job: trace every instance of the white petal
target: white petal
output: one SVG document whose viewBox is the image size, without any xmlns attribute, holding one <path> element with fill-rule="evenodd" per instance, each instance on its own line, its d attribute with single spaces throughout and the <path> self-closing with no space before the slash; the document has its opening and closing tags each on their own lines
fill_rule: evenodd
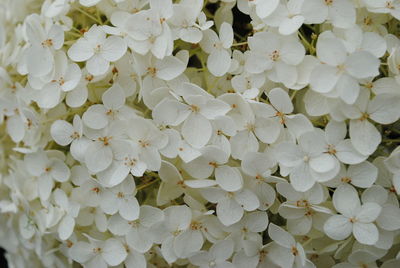
<svg viewBox="0 0 400 268">
<path fill-rule="evenodd" d="M 290 248 L 295 245 L 296 242 L 295 241 L 292 235 L 291 235 L 280 227 L 272 223 L 271 222 L 268 229 L 268 233 L 272 240 L 274 240 L 276 243 L 285 248 Z"/>
<path fill-rule="evenodd" d="M 217 182 L 213 180 L 204 179 L 200 179 L 198 180 L 185 180 L 185 185 L 186 185 L 191 188 L 204 188 L 211 187 L 217 185 Z"/>
<path fill-rule="evenodd" d="M 54 58 L 49 48 L 41 46 L 36 45 L 32 45 L 27 51 L 27 56 L 29 60 L 27 62 L 27 67 L 30 74 L 34 76 L 43 76 L 49 73 L 53 69 L 54 65 Z"/>
<path fill-rule="evenodd" d="M 8 118 L 7 123 L 7 131 L 10 136 L 15 143 L 17 143 L 21 141 L 24 137 L 25 133 L 25 126 L 23 122 L 19 116 L 12 116 Z"/>
<path fill-rule="evenodd" d="M 63 120 L 56 120 L 52 125 L 50 131 L 52 137 L 56 142 L 56 143 L 60 145 L 65 146 L 71 143 L 73 139 L 72 136 L 74 132 L 74 130 L 71 124 Z"/>
<path fill-rule="evenodd" d="M 274 88 L 268 93 L 268 97 L 270 101 L 271 105 L 273 105 L 274 108 L 280 112 L 287 114 L 293 112 L 293 105 L 287 92 L 280 88 Z"/>
<path fill-rule="evenodd" d="M 294 17 L 290 18 L 285 18 L 279 26 L 279 33 L 283 35 L 290 35 L 294 33 L 300 28 L 304 21 L 304 17 L 300 15 L 295 15 Z"/>
<path fill-rule="evenodd" d="M 67 216 L 63 218 L 63 220 L 59 223 L 58 230 L 59 235 L 61 240 L 65 240 L 69 238 L 71 235 L 73 231 L 75 225 L 75 221 L 71 216 L 67 215 Z"/>
<path fill-rule="evenodd" d="M 103 44 L 101 48 L 101 52 L 100 53 L 103 58 L 108 61 L 112 62 L 116 61 L 122 57 L 125 53 L 127 49 L 127 46 L 125 42 L 122 38 L 115 36 L 109 36 Z"/>
<path fill-rule="evenodd" d="M 70 250 L 69 249 L 69 254 L 73 260 L 77 261 L 79 263 L 84 263 L 91 259 L 94 255 L 93 250 L 93 246 L 86 242 L 79 241 L 75 243 L 74 243 Z"/>
<path fill-rule="evenodd" d="M 207 144 L 211 137 L 212 131 L 212 127 L 210 122 L 203 116 L 199 114 L 194 114 L 192 113 L 185 121 L 182 127 L 182 134 L 186 141 L 191 145 L 196 148 L 200 148 Z"/>
<path fill-rule="evenodd" d="M 89 145 L 85 153 L 85 163 L 87 166 L 89 170 L 96 173 L 105 170 L 111 163 L 113 159 L 113 154 L 112 150 L 110 146 L 106 146 L 101 142 L 93 142 L 93 143 Z"/>
<path fill-rule="evenodd" d="M 141 253 L 145 253 L 151 248 L 153 244 L 153 240 L 151 238 L 150 234 L 151 230 L 146 228 L 139 228 L 137 229 L 131 229 L 131 230 L 126 236 L 127 243 L 134 249 Z"/>
<path fill-rule="evenodd" d="M 42 90 L 34 92 L 36 93 L 34 98 L 36 101 L 39 107 L 42 108 L 48 109 L 53 108 L 59 103 L 60 99 L 60 97 L 61 89 L 59 85 L 54 83 L 52 83 L 45 86 Z"/>
<path fill-rule="evenodd" d="M 234 199 L 230 198 L 222 198 L 218 203 L 216 208 L 217 214 L 218 219 L 222 222 L 221 223 L 227 226 L 231 225 L 237 222 L 242 218 L 244 211 L 243 209 Z"/>
<path fill-rule="evenodd" d="M 231 63 L 231 57 L 227 50 L 222 49 L 220 50 L 216 50 L 211 53 L 208 58 L 207 62 L 207 66 L 211 74 L 218 77 L 222 76 L 229 70 Z"/>
<path fill-rule="evenodd" d="M 329 16 L 332 21 L 332 23 L 335 27 L 344 28 L 349 28 L 351 27 L 355 24 L 356 20 L 356 11 L 353 4 L 347 1 L 334 1 L 331 8 L 329 8 Z"/>
<path fill-rule="evenodd" d="M 378 241 L 379 237 L 379 232 L 376 226 L 372 223 L 365 223 L 357 222 L 353 224 L 353 234 L 357 241 L 361 243 L 362 244 L 369 245 L 373 245 Z"/>
<path fill-rule="evenodd" d="M 190 114 L 190 110 L 188 106 L 175 100 L 169 99 L 165 99 L 158 104 L 153 110 L 152 115 L 156 123 L 158 123 L 167 125 L 176 126 L 183 122 Z"/>
<path fill-rule="evenodd" d="M 114 161 L 111 164 L 108 168 L 103 171 L 99 172 L 97 175 L 97 177 L 100 183 L 101 183 L 107 187 L 112 187 L 117 185 L 123 181 L 127 176 L 129 173 L 129 168 L 122 164 Z"/>
<path fill-rule="evenodd" d="M 139 218 L 139 214 L 140 208 L 139 204 L 136 198 L 132 197 L 133 198 L 126 199 L 122 201 L 119 209 L 120 216 L 129 221 L 131 221 L 135 220 Z"/>
<path fill-rule="evenodd" d="M 400 100 L 399 96 L 390 94 L 380 94 L 375 97 L 368 105 L 368 113 L 370 114 L 370 118 L 376 122 L 383 124 L 389 124 L 393 123 L 399 119 L 400 113 L 398 109 L 395 108 L 400 105 Z"/>
<path fill-rule="evenodd" d="M 392 231 L 400 229 L 400 210 L 396 205 L 388 204 L 384 204 L 382 207 L 382 211 L 376 221 L 379 227 L 388 231 Z"/>
<path fill-rule="evenodd" d="M 247 211 L 251 211 L 256 210 L 259 206 L 260 204 L 258 199 L 256 195 L 251 190 L 247 189 L 243 189 L 243 190 L 235 194 L 234 199 L 235 199 L 237 203 L 239 203 L 242 208 Z"/>
<path fill-rule="evenodd" d="M 88 91 L 86 87 L 80 86 L 79 86 L 73 90 L 68 92 L 66 98 L 66 102 L 68 106 L 74 108 L 79 107 L 85 103 L 87 99 L 88 95 Z"/>
<path fill-rule="evenodd" d="M 147 266 L 147 261 L 144 255 L 136 252 L 131 252 L 127 257 L 124 263 L 125 264 L 127 268 L 146 268 Z"/>
<path fill-rule="evenodd" d="M 96 129 L 100 129 L 105 127 L 108 123 L 108 119 L 106 113 L 106 109 L 103 105 L 99 104 L 95 105 L 93 105 L 88 108 L 83 115 L 82 119 L 85 124 L 86 125 L 91 128 Z"/>
<path fill-rule="evenodd" d="M 234 136 L 230 139 L 231 146 L 232 148 L 232 157 L 238 159 L 242 159 L 246 153 L 251 152 L 257 152 L 259 147 L 259 143 L 253 132 L 252 132 L 245 130 L 239 132 Z"/>
<path fill-rule="evenodd" d="M 351 183 L 356 186 L 362 188 L 368 188 L 372 186 L 372 185 L 375 181 L 378 175 L 378 170 L 374 165 L 367 161 L 357 165 L 353 165 L 349 166 L 347 174 L 347 176 L 351 178 Z"/>
<path fill-rule="evenodd" d="M 294 168 L 290 174 L 290 181 L 294 189 L 301 192 L 304 192 L 312 188 L 312 186 L 315 184 L 315 180 L 312 175 L 311 175 L 309 166 L 306 164 L 300 164 Z"/>
<path fill-rule="evenodd" d="M 105 74 L 109 68 L 109 61 L 105 60 L 103 57 L 98 54 L 95 54 L 94 56 L 89 59 L 86 63 L 86 68 L 89 73 L 95 76 L 97 76 Z"/>
<path fill-rule="evenodd" d="M 222 42 L 224 48 L 229 49 L 231 46 L 233 42 L 233 35 L 232 25 L 228 24 L 230 23 L 223 22 L 221 25 L 219 33 L 221 42 Z"/>
<path fill-rule="evenodd" d="M 375 203 L 369 202 L 367 202 L 362 205 L 356 216 L 358 221 L 362 223 L 369 223 L 375 221 L 381 212 L 382 209 L 381 206 Z"/>
<path fill-rule="evenodd" d="M 279 124 L 276 120 L 272 119 L 262 118 L 257 118 L 256 120 L 254 133 L 256 134 L 256 135 L 262 142 L 270 144 L 276 141 L 279 136 L 281 129 Z"/>
<path fill-rule="evenodd" d="M 257 15 L 261 18 L 263 18 L 267 17 L 275 11 L 279 4 L 279 0 L 272 0 L 270 1 L 258 1 L 256 5 L 256 11 Z"/>
<path fill-rule="evenodd" d="M 311 159 L 309 163 L 311 168 L 315 171 L 321 173 L 329 172 L 330 171 L 334 169 L 335 165 L 335 161 L 337 161 L 332 155 L 325 153 Z"/>
<path fill-rule="evenodd" d="M 120 85 L 115 83 L 113 86 L 103 93 L 102 97 L 103 105 L 109 109 L 116 110 L 120 108 L 124 105 L 125 101 L 125 95 L 124 91 Z"/>
<path fill-rule="evenodd" d="M 317 49 L 317 55 L 318 57 L 322 62 L 327 64 L 331 66 L 337 66 L 345 62 L 347 56 L 346 53 L 346 49 L 341 40 L 336 38 L 326 37 L 324 36 L 319 38 L 316 49 Z"/>
<path fill-rule="evenodd" d="M 120 241 L 114 238 L 109 238 L 104 244 L 103 250 L 101 254 L 104 259 L 110 266 L 114 266 L 118 265 L 123 262 L 126 258 L 127 257 L 127 253 L 125 249 Z"/>
<path fill-rule="evenodd" d="M 90 44 L 87 40 L 83 39 L 78 39 L 78 41 L 71 46 L 68 51 L 68 55 L 73 61 L 80 62 L 85 61 L 89 59 L 94 55 L 94 51 Z"/>
<path fill-rule="evenodd" d="M 340 77 L 338 73 L 336 68 L 325 64 L 321 64 L 321 65 L 315 67 L 311 74 L 310 79 L 310 85 L 311 89 L 319 93 L 327 93 L 331 91 L 335 86 Z"/>
<path fill-rule="evenodd" d="M 285 124 L 289 131 L 297 138 L 298 138 L 303 134 L 305 133 L 313 130 L 313 126 L 309 119 L 303 114 L 293 114 L 295 115 L 290 115 L 285 117 Z"/>
<path fill-rule="evenodd" d="M 50 175 L 56 180 L 60 182 L 65 182 L 69 179 L 70 175 L 70 171 L 67 165 L 62 161 L 58 159 L 52 159 L 50 165 Z"/>
<path fill-rule="evenodd" d="M 185 205 L 180 205 L 182 206 L 170 206 L 166 209 L 164 210 L 166 219 L 166 226 L 167 226 L 169 230 L 183 230 L 187 229 L 191 221 L 192 217 L 192 212 L 190 208 Z"/>
<path fill-rule="evenodd" d="M 215 169 L 215 177 L 217 182 L 220 187 L 226 191 L 231 192 L 236 191 L 242 188 L 243 184 L 243 180 L 241 175 L 239 171 L 236 168 L 224 165 L 219 167 Z"/>
<path fill-rule="evenodd" d="M 309 1 L 304 1 L 303 6 L 302 4 L 301 14 L 303 14 L 306 20 L 306 24 L 312 23 L 316 23 L 318 24 L 323 22 L 327 19 L 328 15 L 328 8 L 325 4 L 324 2 L 317 0 L 307 0 Z"/>
<path fill-rule="evenodd" d="M 374 77 L 379 74 L 379 69 L 380 63 L 379 59 L 374 56 L 368 52 L 363 51 L 355 52 L 349 56 L 346 62 L 347 71 L 353 76 L 360 79 L 363 78 Z"/>
<path fill-rule="evenodd" d="M 360 163 L 365 160 L 368 156 L 363 155 L 356 150 L 352 144 L 350 139 L 346 139 L 338 144 L 335 148 L 337 152 L 336 151 L 336 156 L 342 163 L 349 164 L 356 164 Z"/>
<path fill-rule="evenodd" d="M 356 191 L 354 187 L 347 184 L 341 184 L 335 191 L 332 198 L 334 206 L 335 206 L 336 210 L 340 212 L 342 214 L 347 217 L 351 217 L 356 215 L 360 208 L 361 207 L 360 202 L 357 191 Z"/>
<path fill-rule="evenodd" d="M 201 249 L 204 240 L 201 231 L 197 230 L 193 231 L 191 230 L 187 230 L 176 237 L 174 241 L 174 249 L 177 256 L 181 258 L 187 258 L 191 254 L 197 252 Z"/>
<path fill-rule="evenodd" d="M 182 74 L 186 67 L 186 65 L 180 60 L 177 57 L 169 56 L 167 57 L 166 57 L 162 60 L 158 62 L 156 67 L 157 71 L 156 76 L 161 79 L 164 80 L 169 81 L 177 77 Z"/>
<path fill-rule="evenodd" d="M 347 238 L 352 232 L 353 225 L 352 224 L 349 219 L 341 215 L 333 215 L 335 216 L 331 216 L 325 223 L 324 226 L 324 230 L 327 235 L 331 238 L 335 240 L 343 240 Z"/>
<path fill-rule="evenodd" d="M 381 140 L 381 135 L 374 125 L 373 125 L 367 120 L 350 120 L 350 126 L 349 130 L 351 141 L 353 145 L 361 154 L 365 155 L 369 155 L 373 153 L 377 148 Z"/>
</svg>

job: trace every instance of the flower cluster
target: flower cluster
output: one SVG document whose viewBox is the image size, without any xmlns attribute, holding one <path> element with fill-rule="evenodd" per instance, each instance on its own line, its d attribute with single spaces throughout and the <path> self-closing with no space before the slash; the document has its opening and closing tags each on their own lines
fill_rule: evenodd
<svg viewBox="0 0 400 268">
<path fill-rule="evenodd" d="M 99 268 L 111 266 L 134 268 L 177 267 L 225 268 L 400 267 L 400 145 L 400 44 L 400 0 L 366 0 L 1 0 L 0 9 L 0 246 L 5 248 L 9 267 L 76 267 Z"/>
</svg>

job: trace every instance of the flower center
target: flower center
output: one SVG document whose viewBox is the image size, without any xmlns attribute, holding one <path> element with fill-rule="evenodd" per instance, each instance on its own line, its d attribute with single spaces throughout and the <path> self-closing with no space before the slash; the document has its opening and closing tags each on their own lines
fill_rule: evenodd
<svg viewBox="0 0 400 268">
<path fill-rule="evenodd" d="M 150 146 L 150 143 L 148 141 L 142 140 L 138 140 L 139 145 L 144 148 Z"/>
<path fill-rule="evenodd" d="M 270 57 L 272 61 L 276 61 L 275 62 L 279 60 L 280 56 L 280 54 L 278 50 L 274 50 L 271 54 Z"/>
<path fill-rule="evenodd" d="M 298 256 L 299 254 L 298 249 L 294 246 L 291 247 L 291 252 L 294 256 Z"/>
<path fill-rule="evenodd" d="M 341 180 L 341 182 L 348 183 L 350 183 L 352 181 L 350 177 L 342 177 Z"/>
<path fill-rule="evenodd" d="M 113 137 L 99 137 L 98 140 L 103 142 L 104 147 L 105 146 L 108 146 L 110 141 L 112 138 Z"/>
<path fill-rule="evenodd" d="M 102 248 L 96 247 L 98 248 L 93 248 L 93 253 L 95 253 L 96 254 L 101 252 L 102 250 Z"/>
<path fill-rule="evenodd" d="M 335 155 L 337 152 L 335 148 L 335 146 L 330 144 L 331 145 L 328 145 L 327 149 L 327 153 L 333 155 Z"/>
<path fill-rule="evenodd" d="M 51 39 L 47 39 L 41 43 L 43 47 L 49 47 L 53 46 L 53 40 Z"/>
</svg>

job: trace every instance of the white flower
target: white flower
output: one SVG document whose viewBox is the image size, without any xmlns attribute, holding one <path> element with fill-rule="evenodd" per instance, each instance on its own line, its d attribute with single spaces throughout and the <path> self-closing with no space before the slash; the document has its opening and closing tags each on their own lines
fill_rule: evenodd
<svg viewBox="0 0 400 268">
<path fill-rule="evenodd" d="M 251 212 L 245 215 L 241 221 L 229 227 L 228 229 L 231 234 L 228 238 L 232 239 L 235 243 L 236 252 L 237 250 L 242 248 L 247 256 L 253 256 L 258 253 L 259 244 L 262 239 L 259 233 L 264 232 L 267 228 L 269 221 L 268 216 L 265 212 L 257 211 L 255 212 Z"/>
<path fill-rule="evenodd" d="M 157 199 L 157 205 L 164 205 L 168 203 L 168 202 L 177 198 L 183 194 L 185 190 L 186 186 L 180 173 L 176 167 L 170 163 L 166 161 L 162 161 L 161 166 L 159 170 L 159 175 L 162 182 L 158 190 Z"/>
<path fill-rule="evenodd" d="M 86 67 L 89 73 L 96 76 L 105 74 L 109 68 L 110 63 L 118 60 L 124 55 L 127 49 L 127 46 L 124 40 L 119 37 L 115 36 L 106 37 L 106 34 L 101 27 L 94 25 L 76 42 L 72 45 L 68 51 L 68 55 L 73 61 L 80 62 L 86 61 Z"/>
<path fill-rule="evenodd" d="M 69 200 L 65 192 L 60 189 L 56 189 L 53 193 L 56 204 L 63 210 L 65 214 L 60 222 L 58 227 L 58 231 L 60 238 L 60 239 L 65 240 L 69 238 L 72 234 L 74 229 L 75 223 L 75 219 L 78 215 L 80 207 L 78 203 Z"/>
<path fill-rule="evenodd" d="M 244 211 L 254 211 L 259 207 L 260 203 L 256 195 L 252 191 L 248 189 L 244 189 L 234 192 L 227 192 L 220 189 L 216 187 L 211 187 L 209 188 L 201 189 L 200 193 L 202 194 L 204 198 L 213 203 L 217 203 L 216 210 L 218 218 L 225 226 L 231 225 L 240 221 L 244 215 Z"/>
<path fill-rule="evenodd" d="M 118 185 L 111 188 L 106 189 L 102 192 L 100 200 L 100 208 L 107 214 L 113 215 L 118 212 L 122 218 L 128 221 L 132 221 L 139 218 L 139 213 L 140 209 L 138 201 L 135 197 L 136 193 L 136 188 L 135 183 L 132 176 L 130 174 L 122 183 Z"/>
<path fill-rule="evenodd" d="M 201 29 L 196 24 L 196 20 L 200 13 L 202 8 L 203 2 L 202 0 L 186 0 L 181 2 L 178 4 L 174 4 L 173 7 L 174 16 L 170 20 L 171 24 L 176 27 L 172 30 L 176 32 L 178 38 L 182 39 L 184 41 L 192 43 L 199 43 L 203 36 Z"/>
<path fill-rule="evenodd" d="M 170 206 L 164 210 L 165 215 L 164 228 L 165 228 L 164 237 L 161 247 L 161 252 L 165 260 L 169 263 L 176 261 L 180 257 L 177 251 L 181 250 L 185 247 L 190 247 L 187 249 L 191 250 L 194 249 L 194 252 L 202 247 L 195 244 L 186 244 L 183 242 L 191 242 L 189 241 L 178 241 L 179 237 L 183 232 L 189 228 L 191 223 L 192 215 L 190 208 L 184 205 L 185 206 Z"/>
<path fill-rule="evenodd" d="M 332 198 L 335 209 L 342 215 L 334 215 L 329 218 L 324 225 L 324 230 L 327 235 L 333 239 L 340 240 L 347 238 L 349 235 L 353 234 L 357 241 L 363 244 L 372 245 L 378 241 L 379 237 L 379 233 L 377 227 L 373 222 L 377 219 L 382 209 L 381 206 L 373 202 L 365 202 L 362 206 L 356 190 L 351 186 L 347 184 L 343 184 L 336 189 Z"/>
<path fill-rule="evenodd" d="M 349 132 L 352 145 L 363 155 L 370 155 L 375 151 L 381 141 L 381 135 L 374 125 L 369 121 L 372 120 L 381 124 L 389 124 L 394 122 L 399 119 L 400 114 L 398 110 L 393 107 L 397 106 L 400 100 L 398 95 L 388 94 L 380 94 L 376 96 L 370 101 L 370 93 L 367 89 L 363 89 L 360 92 L 359 97 L 353 106 L 345 105 L 340 106 L 343 114 L 350 118 Z"/>
<path fill-rule="evenodd" d="M 79 116 L 75 114 L 72 125 L 64 120 L 56 120 L 52 125 L 50 131 L 52 137 L 57 144 L 64 146 L 70 145 L 70 150 L 72 155 L 76 160 L 81 161 L 84 159 L 84 154 L 86 149 L 89 144 L 89 140 L 83 136 L 83 125 L 81 120 Z"/>
<path fill-rule="evenodd" d="M 155 0 L 151 2 L 151 9 L 146 10 L 142 10 L 132 15 L 126 20 L 124 28 L 128 31 L 128 35 L 132 38 L 128 44 L 131 49 L 139 54 L 144 55 L 150 51 L 157 58 L 161 59 L 172 54 L 173 42 L 171 34 L 171 30 L 166 22 L 167 18 L 171 17 L 173 11 L 172 6 L 172 1 L 163 1 Z"/>
<path fill-rule="evenodd" d="M 377 178 L 378 174 L 378 169 L 374 165 L 367 161 L 355 165 L 351 165 L 346 169 L 343 164 L 340 171 L 336 177 L 330 181 L 323 183 L 332 187 L 336 187 L 343 183 L 348 183 L 360 188 L 367 188 L 371 187 Z"/>
<path fill-rule="evenodd" d="M 345 102 L 352 105 L 356 100 L 360 92 L 359 80 L 374 77 L 379 74 L 379 59 L 372 54 L 366 51 L 358 51 L 348 54 L 342 41 L 331 34 L 333 33 L 326 31 L 319 36 L 316 49 L 318 58 L 322 63 L 315 68 L 310 77 L 310 83 L 311 89 L 319 93 L 325 94 L 329 97 L 339 97 Z"/>
<path fill-rule="evenodd" d="M 276 187 L 278 192 L 287 199 L 286 201 L 281 204 L 278 211 L 281 216 L 287 219 L 287 226 L 290 233 L 294 235 L 304 235 L 308 233 L 314 225 L 318 230 L 322 230 L 322 225 L 326 217 L 333 212 L 323 206 L 319 205 L 326 200 L 327 196 L 324 190 L 320 184 L 316 184 L 309 190 L 303 193 L 295 191 L 295 189 L 288 183 L 278 183 Z"/>
<path fill-rule="evenodd" d="M 102 98 L 103 104 L 98 104 L 90 106 L 85 112 L 82 117 L 82 119 L 85 125 L 93 129 L 101 129 L 107 126 L 111 122 L 118 119 L 127 118 L 129 113 L 130 112 L 128 108 L 124 106 L 125 102 L 125 95 L 123 90 L 120 85 L 115 84 L 102 94 Z"/>
<path fill-rule="evenodd" d="M 267 17 L 273 13 L 276 8 L 277 8 L 279 4 L 279 0 L 273 0 L 269 1 L 257 0 L 253 1 L 245 0 L 238 0 L 238 8 L 244 13 L 248 15 L 251 9 L 255 9 L 256 13 L 260 18 L 264 18 Z"/>
<path fill-rule="evenodd" d="M 234 248 L 234 244 L 232 240 L 222 240 L 212 245 L 208 252 L 204 251 L 199 252 L 195 255 L 190 258 L 190 262 L 195 265 L 197 265 L 202 268 L 233 268 L 234 266 L 233 264 L 227 261 L 233 253 Z"/>
<path fill-rule="evenodd" d="M 164 213 L 159 209 L 151 206 L 145 205 L 140 207 L 140 214 L 138 219 L 132 221 L 128 221 L 123 218 L 117 214 L 110 217 L 108 224 L 108 228 L 113 234 L 118 235 L 125 235 L 128 245 L 135 250 L 141 253 L 145 253 L 149 251 L 156 239 L 156 235 L 153 231 L 153 227 L 161 223 L 164 219 Z"/>
<path fill-rule="evenodd" d="M 209 54 L 207 61 L 207 66 L 210 72 L 214 75 L 219 77 L 224 75 L 229 69 L 231 65 L 231 53 L 230 48 L 233 43 L 233 32 L 232 27 L 230 24 L 223 22 L 220 28 L 219 38 L 214 31 L 210 30 L 204 31 L 203 38 L 200 44 L 203 50 Z"/>
<path fill-rule="evenodd" d="M 91 172 L 97 173 L 102 171 L 109 167 L 112 164 L 114 155 L 113 145 L 118 145 L 119 142 L 125 142 L 122 140 L 123 134 L 123 130 L 121 122 L 116 122 L 100 130 L 88 130 L 85 134 L 88 138 L 92 140 L 85 151 L 84 155 L 84 161 L 86 165 Z"/>
<path fill-rule="evenodd" d="M 268 230 L 268 234 L 274 242 L 268 249 L 268 256 L 271 261 L 278 265 L 282 267 L 315 267 L 315 265 L 307 259 L 304 249 L 300 243 L 296 242 L 292 235 L 287 232 L 278 226 L 272 223 L 270 223 Z"/>
<path fill-rule="evenodd" d="M 48 157 L 45 152 L 39 152 L 41 151 L 25 155 L 24 162 L 28 172 L 32 175 L 38 177 L 38 190 L 40 198 L 45 201 L 49 198 L 53 187 L 54 187 L 54 181 L 61 182 L 65 182 L 69 179 L 70 175 L 70 171 L 67 165 L 63 161 L 57 157 Z"/>
<path fill-rule="evenodd" d="M 326 152 L 325 141 L 323 135 L 319 130 L 316 129 L 310 132 L 307 132 L 301 135 L 298 140 L 298 145 L 287 142 L 280 143 L 276 148 L 276 156 L 280 164 L 281 168 L 286 168 L 286 172 L 290 174 L 290 181 L 295 190 L 303 192 L 307 191 L 314 185 L 316 181 L 326 181 L 333 178 L 339 171 L 339 163 L 333 156 Z"/>
<path fill-rule="evenodd" d="M 298 76 L 298 72 L 295 66 L 301 63 L 305 54 L 305 50 L 302 44 L 294 37 L 284 37 L 272 32 L 261 32 L 256 34 L 248 39 L 250 49 L 250 53 L 245 65 L 246 70 L 251 73 L 260 73 L 266 71 L 270 79 L 276 82 L 280 82 L 289 87 L 297 81 Z"/>
<path fill-rule="evenodd" d="M 113 145 L 113 149 L 114 157 L 113 161 L 109 167 L 103 171 L 99 172 L 97 176 L 99 180 L 104 186 L 111 187 L 119 184 L 126 178 L 129 173 L 137 177 L 142 177 L 148 166 L 139 158 L 139 154 L 140 150 L 137 146 L 132 145 L 131 143 L 122 141 Z"/>
<path fill-rule="evenodd" d="M 274 88 L 268 93 L 268 97 L 270 102 L 272 106 L 276 111 L 275 116 L 275 120 L 280 123 L 281 127 L 286 126 L 291 133 L 297 138 L 302 134 L 308 131 L 311 131 L 313 127 L 310 121 L 302 114 L 293 114 L 294 107 L 287 92 L 280 88 Z"/>
<path fill-rule="evenodd" d="M 219 116 L 225 115 L 230 109 L 229 105 L 222 101 L 214 98 L 207 94 L 208 95 L 189 95 L 184 97 L 184 99 L 187 104 L 182 103 L 176 100 L 167 99 L 159 103 L 153 110 L 153 116 L 157 122 L 165 125 L 178 126 L 183 122 L 181 130 L 181 134 L 189 144 L 196 148 L 201 148 L 208 143 L 212 134 L 212 126 L 209 120 L 212 120 Z"/>
<path fill-rule="evenodd" d="M 240 172 L 237 168 L 226 165 L 229 155 L 227 155 L 221 150 L 213 146 L 206 146 L 202 151 L 202 156 L 199 157 L 188 163 L 185 163 L 182 167 L 192 176 L 197 179 L 205 179 L 211 176 L 215 171 L 215 176 L 216 184 L 220 186 L 223 190 L 228 191 L 237 191 L 241 189 L 243 185 L 243 180 Z M 185 181 L 186 185 L 191 186 L 191 181 Z M 193 183 L 197 183 L 199 181 L 193 181 Z"/>
<path fill-rule="evenodd" d="M 120 241 L 114 238 L 110 238 L 104 241 L 90 238 L 88 242 L 79 241 L 74 244 L 69 251 L 71 258 L 76 261 L 83 264 L 87 267 L 107 267 L 108 265 L 113 266 L 119 265 L 121 263 L 126 259 L 127 255 L 125 249 Z"/>
<path fill-rule="evenodd" d="M 161 165 L 161 158 L 159 150 L 163 148 L 167 145 L 168 141 L 168 137 L 163 133 L 149 120 L 142 118 L 138 117 L 128 121 L 128 126 L 126 130 L 126 133 L 131 141 L 132 141 L 138 150 L 139 158 L 147 165 L 147 169 L 155 171 L 159 170 Z"/>
<path fill-rule="evenodd" d="M 377 1 L 371 0 L 364 0 L 364 1 L 367 6 L 368 10 L 375 13 L 388 13 L 397 19 L 400 19 L 400 12 L 399 14 L 400 6 L 400 2 L 397 0 L 392 0 L 388 1 L 384 0 L 375 0 Z"/>
<path fill-rule="evenodd" d="M 302 7 L 302 13 L 305 18 L 305 23 L 310 24 L 316 23 L 317 24 L 321 23 L 328 19 L 335 27 L 342 28 L 351 28 L 356 22 L 356 11 L 355 7 L 352 3 L 345 0 L 304 0 Z"/>
<path fill-rule="evenodd" d="M 42 20 L 37 14 L 33 14 L 25 19 L 26 33 L 28 40 L 31 45 L 26 51 L 24 62 L 21 64 L 26 64 L 27 73 L 35 77 L 40 77 L 48 74 L 54 69 L 54 55 L 53 57 L 54 50 L 59 50 L 63 46 L 64 40 L 64 32 L 61 26 L 54 24 L 51 27 L 45 28 L 41 25 Z"/>
<path fill-rule="evenodd" d="M 305 19 L 301 14 L 301 10 L 304 0 L 289 0 L 286 5 L 281 3 L 274 12 L 269 16 L 264 19 L 264 22 L 268 25 L 275 27 L 279 27 L 279 33 L 283 35 L 290 35 L 296 32 L 302 25 Z"/>
</svg>

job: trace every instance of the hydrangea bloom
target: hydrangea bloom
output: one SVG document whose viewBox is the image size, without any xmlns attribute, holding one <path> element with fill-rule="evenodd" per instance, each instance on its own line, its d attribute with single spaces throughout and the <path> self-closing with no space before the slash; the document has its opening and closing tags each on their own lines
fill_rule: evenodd
<svg viewBox="0 0 400 268">
<path fill-rule="evenodd" d="M 10 267 L 120 267 L 137 268 L 174 267 L 227 268 L 400 267 L 400 120 L 400 0 L 14 0 L 0 0 L 0 244 Z"/>
</svg>

